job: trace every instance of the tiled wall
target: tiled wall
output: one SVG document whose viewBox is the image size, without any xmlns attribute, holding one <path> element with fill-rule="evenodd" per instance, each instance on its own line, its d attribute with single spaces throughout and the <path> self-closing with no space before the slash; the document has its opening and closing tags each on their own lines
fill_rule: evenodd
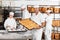
<svg viewBox="0 0 60 40">
<path fill-rule="evenodd" d="M 48 0 L 44 1 L 24 1 L 26 2 L 22 1 L 8 1 L 4 0 L 6 1 L 2 1 L 2 6 L 18 6 L 16 7 L 20 6 L 19 7 L 23 4 L 30 5 L 28 4 L 37 5 L 59 5 L 59 1 L 46 1 Z"/>
</svg>

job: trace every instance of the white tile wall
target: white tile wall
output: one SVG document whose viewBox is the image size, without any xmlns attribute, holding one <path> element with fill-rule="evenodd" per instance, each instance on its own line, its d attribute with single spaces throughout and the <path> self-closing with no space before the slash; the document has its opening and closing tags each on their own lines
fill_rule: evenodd
<svg viewBox="0 0 60 40">
<path fill-rule="evenodd" d="M 6 1 L 2 1 L 2 6 L 9 6 L 9 4 L 11 6 L 18 6 L 16 7 L 23 5 L 21 4 L 25 4 L 29 5 L 27 4 L 34 5 L 59 5 L 59 1 L 49 1 L 45 0 L 47 1 Z M 11 5 L 10 4 L 10 2 L 11 2 Z"/>
</svg>

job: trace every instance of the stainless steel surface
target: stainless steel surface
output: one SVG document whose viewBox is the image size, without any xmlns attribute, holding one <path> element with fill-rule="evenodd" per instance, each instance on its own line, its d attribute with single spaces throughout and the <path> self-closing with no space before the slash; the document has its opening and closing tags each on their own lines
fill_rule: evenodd
<svg viewBox="0 0 60 40">
<path fill-rule="evenodd" d="M 32 36 L 31 31 L 24 32 L 14 33 L 9 33 L 4 30 L 1 30 L 0 33 L 0 39 L 23 39 L 21 40 L 26 39 L 32 39 Z M 2 33 L 1 34 L 1 32 L 2 32 Z"/>
</svg>

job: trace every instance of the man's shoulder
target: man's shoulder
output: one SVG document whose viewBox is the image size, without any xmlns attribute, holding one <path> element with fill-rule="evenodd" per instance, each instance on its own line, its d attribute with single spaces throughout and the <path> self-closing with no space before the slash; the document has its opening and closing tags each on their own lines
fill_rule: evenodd
<svg viewBox="0 0 60 40">
<path fill-rule="evenodd" d="M 5 22 L 9 21 L 9 19 L 8 17 L 5 21 Z"/>
<path fill-rule="evenodd" d="M 15 21 L 16 21 L 14 17 L 13 19 Z"/>
</svg>

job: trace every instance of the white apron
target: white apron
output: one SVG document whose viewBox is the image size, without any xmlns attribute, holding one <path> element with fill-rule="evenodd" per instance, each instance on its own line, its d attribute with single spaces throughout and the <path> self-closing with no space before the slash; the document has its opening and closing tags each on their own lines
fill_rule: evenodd
<svg viewBox="0 0 60 40">
<path fill-rule="evenodd" d="M 45 21 L 42 14 L 40 13 L 39 12 L 36 16 L 34 12 L 31 18 L 31 19 L 39 25 L 41 25 L 41 23 Z M 33 33 L 33 40 L 41 40 L 42 38 L 42 36 L 43 28 L 35 30 L 36 31 L 31 33 Z"/>
<path fill-rule="evenodd" d="M 51 13 L 49 16 L 47 14 L 46 23 L 45 35 L 45 40 L 51 40 L 51 36 L 52 30 L 52 25 L 53 15 Z"/>
</svg>

